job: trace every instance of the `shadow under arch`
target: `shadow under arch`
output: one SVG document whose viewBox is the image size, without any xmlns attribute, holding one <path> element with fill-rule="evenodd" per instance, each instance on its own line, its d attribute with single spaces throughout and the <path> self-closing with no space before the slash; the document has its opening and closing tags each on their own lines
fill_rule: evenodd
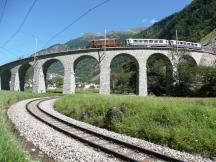
<svg viewBox="0 0 216 162">
<path fill-rule="evenodd" d="M 134 94 L 138 95 L 139 93 L 139 64 L 137 59 L 132 55 L 128 53 L 121 53 L 112 58 L 112 59 L 110 63 L 110 70 L 111 68 L 110 77 L 110 88 L 112 93 L 123 94 Z"/>
<path fill-rule="evenodd" d="M 184 55 L 179 58 L 179 62 L 177 67 L 178 75 L 177 79 L 177 83 L 175 87 L 175 95 L 180 97 L 183 96 L 193 96 L 195 91 L 194 88 L 196 84 L 196 72 L 197 74 L 196 67 L 198 66 L 195 60 L 192 56 L 188 55 Z"/>
<path fill-rule="evenodd" d="M 21 65 L 18 72 L 19 72 L 19 81 L 20 91 L 24 91 L 25 89 L 26 79 L 27 79 L 33 80 L 33 67 L 28 63 Z M 25 78 L 27 77 L 27 74 L 30 69 L 29 76 L 30 74 L 29 78 Z"/>
<path fill-rule="evenodd" d="M 62 76 L 60 75 L 64 76 L 64 72 L 65 70 L 64 65 L 60 60 L 56 59 L 51 59 L 47 61 L 43 64 L 43 67 L 42 65 L 43 70 L 45 85 L 46 89 L 48 89 L 48 75 L 47 75 L 49 71 L 49 74 L 56 74 L 60 76 Z M 63 85 L 63 78 L 62 80 L 62 85 L 58 85 L 60 86 L 61 89 Z"/>
<path fill-rule="evenodd" d="M 91 92 L 98 93 L 100 80 L 100 73 L 99 62 L 95 57 L 88 55 L 84 55 L 79 57 L 74 61 L 73 67 L 75 75 L 76 90 L 80 90 L 82 91 L 85 86 L 87 90 L 91 89 Z M 79 91 L 75 91 L 77 92 Z"/>
<path fill-rule="evenodd" d="M 183 62 L 184 61 L 188 61 L 189 64 L 194 66 L 198 66 L 197 62 L 196 61 L 192 56 L 188 55 L 182 55 L 179 59 L 179 63 Z"/>
<path fill-rule="evenodd" d="M 181 76 L 186 74 L 182 74 L 185 72 L 189 72 L 192 74 L 190 74 L 192 78 L 192 75 L 196 74 L 195 66 L 196 67 L 198 66 L 197 63 L 193 57 L 189 55 L 184 55 L 179 58 L 179 62 L 177 68 L 179 77 L 180 77 L 179 79 L 181 80 Z"/>
<path fill-rule="evenodd" d="M 96 64 L 99 64 L 98 60 L 94 57 L 89 55 L 85 55 L 81 56 L 77 58 L 76 59 L 74 62 L 74 68 L 73 66 L 74 70 L 74 72 L 76 68 L 79 63 L 80 62 L 85 59 L 91 60 L 89 59 L 94 60 L 96 60 L 94 61 L 98 63 Z"/>
<path fill-rule="evenodd" d="M 147 60 L 147 78 L 148 90 L 148 94 L 153 94 L 157 96 L 171 95 L 172 91 L 173 77 L 173 69 L 171 61 L 167 56 L 161 53 L 153 53 Z"/>
<path fill-rule="evenodd" d="M 11 76 L 11 71 L 9 70 L 4 70 L 1 74 L 1 89 L 4 90 L 10 90 L 10 86 Z"/>
</svg>

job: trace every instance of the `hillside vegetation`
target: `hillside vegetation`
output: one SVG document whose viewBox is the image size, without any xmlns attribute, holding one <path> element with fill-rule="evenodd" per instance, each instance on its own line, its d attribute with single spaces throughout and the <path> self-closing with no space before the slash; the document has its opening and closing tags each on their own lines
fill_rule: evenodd
<svg viewBox="0 0 216 162">
<path fill-rule="evenodd" d="M 216 52 L 216 27 L 215 29 L 201 40 L 201 44 L 203 45 L 205 50 L 214 52 L 215 54 Z"/>
<path fill-rule="evenodd" d="M 169 16 L 154 24 L 148 28 L 144 28 L 131 29 L 124 31 L 116 31 L 108 32 L 107 35 L 108 38 L 115 38 L 122 42 L 127 38 L 132 37 L 153 38 L 176 39 L 176 30 L 178 30 L 179 39 L 184 40 L 191 41 L 200 42 L 202 38 L 203 38 L 211 32 L 216 28 L 216 0 L 193 0 L 192 3 L 187 6 L 182 10 Z M 51 52 L 57 52 L 70 49 L 84 48 L 92 39 L 99 39 L 104 38 L 104 34 L 91 33 L 87 33 L 82 36 L 78 38 L 69 41 L 64 44 L 57 44 L 38 52 L 41 54 Z"/>
<path fill-rule="evenodd" d="M 57 101 L 55 104 L 55 108 L 62 113 L 70 117 L 116 132 L 125 134 L 143 139 L 179 150 L 201 154 L 205 156 L 216 156 L 216 122 L 216 101 L 214 98 L 210 99 L 192 98 L 194 99 L 184 98 L 162 98 L 150 97 L 146 98 L 142 97 L 126 96 L 118 96 L 114 95 L 110 96 L 103 96 L 91 94 L 85 95 L 80 94 L 73 96 L 65 96 Z"/>
<path fill-rule="evenodd" d="M 73 39 L 69 41 L 64 44 L 57 44 L 50 47 L 46 49 L 39 51 L 38 54 L 41 55 L 47 53 L 51 53 L 63 51 L 76 49 L 80 48 L 84 48 L 88 45 L 91 40 L 98 39 L 103 39 L 104 37 L 104 33 L 92 33 L 88 32 L 90 33 L 86 33 L 80 37 Z M 122 43 L 124 43 L 124 41 L 126 38 L 133 37 L 144 29 L 145 29 L 144 26 L 143 28 L 139 28 L 131 29 L 123 31 L 112 31 L 107 33 L 107 37 L 108 39 L 112 39 L 113 38 L 118 40 Z"/>
<path fill-rule="evenodd" d="M 158 38 L 171 39 L 175 39 L 175 31 L 178 30 L 178 35 L 180 40 L 183 40 L 199 42 L 200 40 L 215 29 L 216 25 L 216 1 L 214 0 L 193 0 L 191 4 L 186 7 L 181 11 L 170 16 L 156 23 L 152 26 L 145 30 L 144 30 L 137 35 L 137 37 L 150 38 Z"/>
</svg>

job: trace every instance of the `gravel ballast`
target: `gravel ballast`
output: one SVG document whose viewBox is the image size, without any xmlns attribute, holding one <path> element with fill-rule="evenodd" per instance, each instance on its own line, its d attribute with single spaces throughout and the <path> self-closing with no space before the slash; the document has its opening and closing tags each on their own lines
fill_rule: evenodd
<svg viewBox="0 0 216 162">
<path fill-rule="evenodd" d="M 14 124 L 16 128 L 28 141 L 32 141 L 33 144 L 50 157 L 57 161 L 74 161 L 93 162 L 91 161 L 99 162 L 120 161 L 111 156 L 99 151 L 92 148 L 59 132 L 51 128 L 43 123 L 39 121 L 29 114 L 25 108 L 25 106 L 31 99 L 19 102 L 9 108 L 8 115 L 10 119 Z M 139 139 L 116 133 L 103 129 L 72 119 L 61 114 L 54 110 L 53 105 L 56 99 L 52 99 L 41 103 L 40 105 L 43 110 L 57 117 L 76 125 L 89 129 L 107 136 L 113 137 L 119 140 L 127 142 L 141 147 L 150 150 L 157 152 L 176 158 L 180 160 L 191 162 L 213 162 L 213 160 L 201 157 L 200 155 L 194 155 L 184 152 L 177 151 L 172 149 L 151 143 L 144 140 Z"/>
<path fill-rule="evenodd" d="M 63 162 L 69 162 L 73 161 L 80 162 L 117 162 L 121 160 L 114 158 L 109 155 L 102 152 L 86 145 L 61 133 L 51 128 L 45 124 L 39 121 L 35 118 L 29 114 L 25 108 L 25 106 L 31 99 L 19 102 L 11 106 L 8 111 L 8 116 L 17 129 L 20 133 L 20 135 L 25 137 L 27 141 L 32 141 L 33 144 L 50 157 L 56 161 Z"/>
<path fill-rule="evenodd" d="M 77 125 L 81 126 L 88 129 L 102 134 L 108 136 L 113 137 L 119 140 L 129 142 L 127 143 L 133 144 L 137 146 L 139 146 L 145 149 L 146 149 L 161 153 L 165 155 L 173 157 L 183 161 L 192 162 L 214 162 L 213 160 L 206 158 L 201 157 L 203 156 L 197 155 L 193 155 L 185 152 L 181 152 L 176 150 L 170 149 L 170 148 L 159 145 L 143 140 L 136 138 L 131 137 L 113 132 L 100 128 L 94 126 L 86 123 L 75 120 L 64 115 L 54 110 L 53 106 L 55 101 L 55 99 L 51 100 L 49 100 L 41 103 L 40 105 L 43 110 L 53 115 L 71 123 Z"/>
</svg>

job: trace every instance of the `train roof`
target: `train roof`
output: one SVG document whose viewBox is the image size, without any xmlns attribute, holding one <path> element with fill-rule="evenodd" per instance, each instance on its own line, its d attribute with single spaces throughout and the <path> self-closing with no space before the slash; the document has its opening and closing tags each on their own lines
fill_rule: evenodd
<svg viewBox="0 0 216 162">
<path fill-rule="evenodd" d="M 127 40 L 131 39 L 136 40 L 168 40 L 166 39 L 151 39 L 139 38 L 127 38 L 129 39 L 125 39 Z"/>
<path fill-rule="evenodd" d="M 182 42 L 191 43 L 201 44 L 198 42 L 194 42 L 184 41 L 178 40 L 178 42 Z M 169 40 L 172 41 L 177 41 L 175 40 Z"/>
<path fill-rule="evenodd" d="M 95 39 L 91 41 L 99 41 L 112 40 L 118 40 L 116 39 Z"/>
</svg>

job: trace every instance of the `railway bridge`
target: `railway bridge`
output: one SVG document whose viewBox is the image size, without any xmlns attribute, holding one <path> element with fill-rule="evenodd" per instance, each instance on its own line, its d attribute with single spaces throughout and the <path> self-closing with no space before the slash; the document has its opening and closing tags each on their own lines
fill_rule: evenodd
<svg viewBox="0 0 216 162">
<path fill-rule="evenodd" d="M 110 67 L 111 63 L 114 58 L 122 55 L 126 55 L 130 56 L 136 60 L 138 69 L 138 96 L 148 96 L 147 87 L 147 63 L 149 58 L 154 55 L 161 55 L 166 58 L 172 67 L 172 74 L 177 70 L 176 65 L 181 57 L 189 57 L 194 60 L 197 65 L 210 66 L 216 66 L 216 55 L 207 52 L 201 51 L 191 51 L 193 50 L 184 51 L 184 54 L 174 54 L 173 49 L 167 48 L 139 48 L 119 47 L 117 48 L 109 48 L 105 51 L 102 49 L 89 49 L 75 50 L 56 53 L 52 53 L 44 55 L 39 55 L 35 61 L 34 57 L 30 57 L 11 62 L 0 66 L 0 90 L 23 91 L 25 84 L 25 76 L 29 68 L 33 66 L 33 92 L 38 93 L 42 93 L 46 92 L 46 76 L 47 70 L 51 64 L 57 61 L 61 62 L 64 69 L 64 73 L 63 94 L 71 94 L 75 93 L 75 72 L 74 68 L 79 61 L 86 57 L 90 58 L 94 58 L 98 62 L 100 69 L 100 94 L 106 95 L 110 94 Z"/>
</svg>

